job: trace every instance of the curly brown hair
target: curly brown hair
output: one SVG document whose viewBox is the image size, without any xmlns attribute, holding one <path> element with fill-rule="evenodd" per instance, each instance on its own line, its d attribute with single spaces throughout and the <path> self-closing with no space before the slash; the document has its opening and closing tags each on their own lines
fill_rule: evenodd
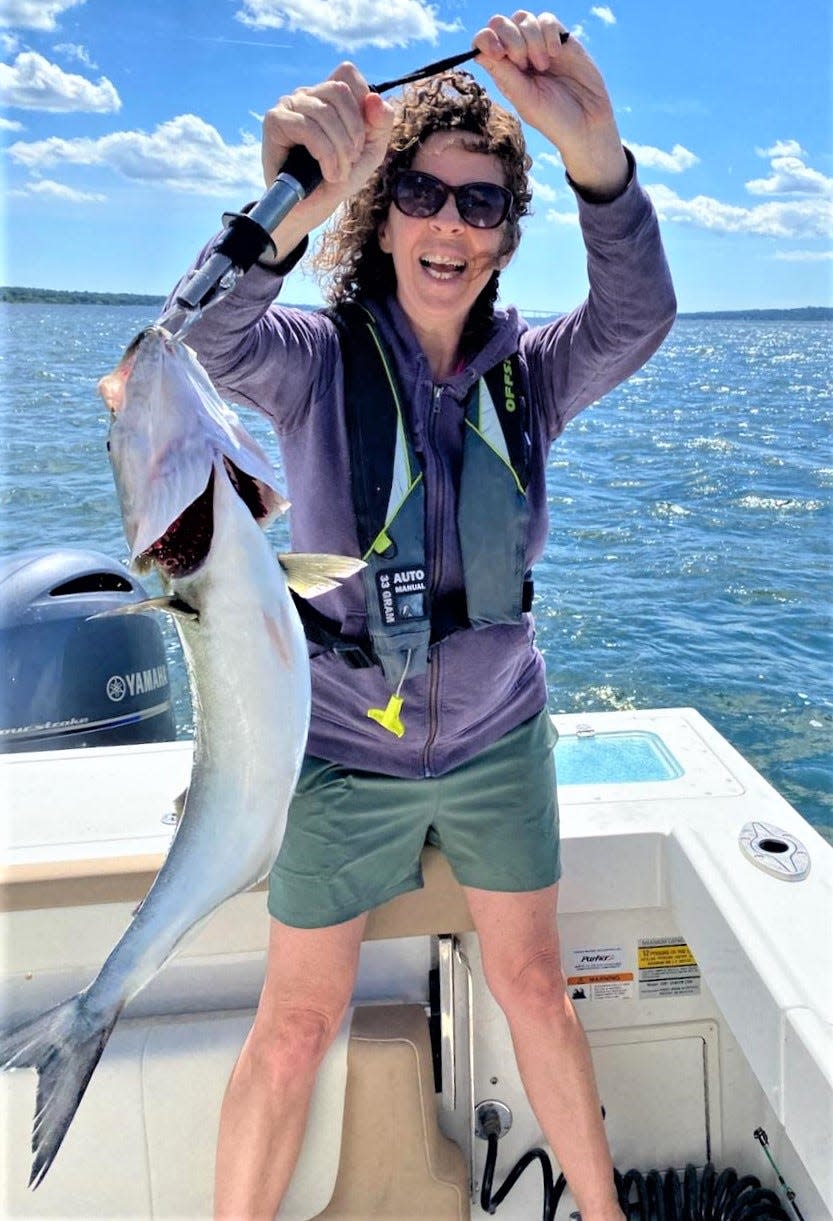
<svg viewBox="0 0 833 1221">
<path fill-rule="evenodd" d="M 527 175 L 531 165 L 519 119 L 492 101 L 471 74 L 457 69 L 408 87 L 397 105 L 398 112 L 385 159 L 362 189 L 341 207 L 332 226 L 326 230 L 310 262 L 331 305 L 360 296 L 379 296 L 395 291 L 396 279 L 391 256 L 381 251 L 376 234 L 391 205 L 393 180 L 398 171 L 410 167 L 421 144 L 435 132 L 458 131 L 471 134 L 471 150 L 494 155 L 500 160 L 513 201 L 500 254 L 512 254 L 520 241 L 519 219 L 529 213 L 531 194 Z M 498 274 L 496 270 L 472 309 L 472 319 L 490 317 L 497 296 Z"/>
</svg>

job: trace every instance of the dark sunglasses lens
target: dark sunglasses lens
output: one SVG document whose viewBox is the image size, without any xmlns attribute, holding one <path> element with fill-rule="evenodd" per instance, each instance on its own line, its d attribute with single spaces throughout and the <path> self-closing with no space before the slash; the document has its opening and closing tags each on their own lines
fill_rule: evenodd
<svg viewBox="0 0 833 1221">
<path fill-rule="evenodd" d="M 461 216 L 465 222 L 474 227 L 485 228 L 494 228 L 501 224 L 508 214 L 511 203 L 511 193 L 506 189 L 496 184 L 484 183 L 473 183 L 464 186 L 457 191 L 457 205 Z"/>
<path fill-rule="evenodd" d="M 435 215 L 442 207 L 448 194 L 442 183 L 432 177 L 413 172 L 403 172 L 395 179 L 393 190 L 393 198 L 396 205 L 403 213 L 412 217 L 425 218 Z"/>
<path fill-rule="evenodd" d="M 461 217 L 469 225 L 480 228 L 495 228 L 505 220 L 511 208 L 512 198 L 509 190 L 496 184 L 483 182 L 465 184 L 455 191 L 457 206 Z M 396 206 L 406 215 L 418 218 L 426 218 L 436 215 L 444 205 L 450 190 L 444 183 L 432 176 L 415 171 L 401 171 L 393 183 L 393 199 Z"/>
</svg>

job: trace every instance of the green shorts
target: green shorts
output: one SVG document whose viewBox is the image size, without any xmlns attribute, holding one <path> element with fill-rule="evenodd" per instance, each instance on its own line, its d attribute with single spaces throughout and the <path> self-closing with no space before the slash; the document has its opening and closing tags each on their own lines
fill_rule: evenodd
<svg viewBox="0 0 833 1221">
<path fill-rule="evenodd" d="M 441 849 L 460 884 L 493 891 L 516 892 L 540 889 L 556 883 L 560 874 L 558 820 L 553 749 L 557 736 L 546 709 L 467 762 L 440 777 L 405 779 L 352 769 L 307 756 L 289 812 L 284 842 L 269 879 L 269 913 L 287 925 L 302 928 L 318 928 L 344 922 L 402 893 L 423 887 L 420 856 L 426 842 Z"/>
</svg>

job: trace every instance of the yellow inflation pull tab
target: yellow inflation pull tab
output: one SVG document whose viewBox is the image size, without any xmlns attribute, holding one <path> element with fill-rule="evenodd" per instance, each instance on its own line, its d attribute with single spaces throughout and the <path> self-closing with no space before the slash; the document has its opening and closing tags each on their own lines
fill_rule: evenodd
<svg viewBox="0 0 833 1221">
<path fill-rule="evenodd" d="M 378 708 L 372 708 L 367 711 L 367 716 L 378 723 L 384 728 L 400 739 L 405 733 L 405 726 L 399 714 L 400 714 L 405 698 L 393 693 L 390 698 L 387 705 L 384 709 Z"/>
</svg>

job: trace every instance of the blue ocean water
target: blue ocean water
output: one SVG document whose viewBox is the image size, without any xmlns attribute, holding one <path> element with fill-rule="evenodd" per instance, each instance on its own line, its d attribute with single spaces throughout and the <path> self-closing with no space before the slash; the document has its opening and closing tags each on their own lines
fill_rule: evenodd
<svg viewBox="0 0 833 1221">
<path fill-rule="evenodd" d="M 551 547 L 535 573 L 537 640 L 547 660 L 552 711 L 575 712 L 637 707 L 694 706 L 811 821 L 833 840 L 833 666 L 831 662 L 831 517 L 833 396 L 830 383 L 833 326 L 822 323 L 681 320 L 657 355 L 640 372 L 576 420 L 552 450 L 549 472 Z M 5 552 L 36 545 L 94 547 L 123 560 L 125 548 L 106 450 L 107 415 L 95 391 L 96 379 L 115 364 L 128 340 L 153 318 L 149 307 L 1 305 L 4 336 L 0 420 L 0 547 Z M 180 732 L 190 730 L 190 706 L 174 633 L 169 638 Z M 249 412 L 245 422 L 279 461 L 269 426 Z"/>
</svg>

